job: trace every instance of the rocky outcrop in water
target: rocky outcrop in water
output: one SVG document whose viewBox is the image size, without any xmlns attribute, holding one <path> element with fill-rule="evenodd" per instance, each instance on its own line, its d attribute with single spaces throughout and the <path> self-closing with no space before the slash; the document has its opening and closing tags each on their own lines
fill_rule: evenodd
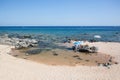
<svg viewBox="0 0 120 80">
<path fill-rule="evenodd" d="M 11 45 L 15 46 L 16 49 L 19 49 L 24 48 L 37 46 L 38 42 L 36 39 L 24 38 L 25 39 L 15 38 L 11 38 L 13 37 L 9 38 L 8 35 L 9 34 L 4 34 L 6 35 L 0 36 L 0 43 L 5 44 Z"/>
<path fill-rule="evenodd" d="M 14 40 L 16 41 L 15 46 L 15 48 L 19 49 L 20 48 L 24 48 L 37 46 L 37 42 L 38 43 L 35 39 L 17 39 L 19 40 Z"/>
</svg>

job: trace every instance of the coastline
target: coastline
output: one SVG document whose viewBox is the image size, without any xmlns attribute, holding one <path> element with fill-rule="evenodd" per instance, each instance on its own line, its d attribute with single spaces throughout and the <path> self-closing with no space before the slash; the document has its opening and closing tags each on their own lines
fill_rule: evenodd
<svg viewBox="0 0 120 80">
<path fill-rule="evenodd" d="M 97 53 L 81 52 L 75 52 L 72 50 L 72 46 L 75 44 L 71 43 L 60 43 L 57 45 L 61 46 L 65 46 L 66 47 L 65 49 L 61 49 L 57 48 L 58 49 L 45 50 L 44 52 L 44 50 L 37 53 L 34 52 L 38 51 L 42 49 L 19 49 L 21 50 L 12 49 L 12 52 L 11 50 L 10 54 L 15 57 L 24 59 L 29 60 L 40 63 L 48 65 L 52 65 L 56 66 L 58 65 L 63 66 L 61 65 L 72 66 L 82 66 L 80 65 L 87 66 L 96 66 L 103 65 L 107 63 L 109 64 L 110 63 L 110 65 L 116 64 L 117 62 L 116 60 L 115 62 L 114 57 L 109 54 L 107 54 L 103 52 L 98 51 Z M 96 43 L 89 43 L 90 46 L 96 46 Z M 113 58 L 113 59 L 111 62 L 109 62 L 110 58 Z M 33 54 L 31 54 L 27 52 L 31 52 Z M 100 43 L 98 42 L 97 42 L 98 44 Z M 100 47 L 98 46 L 97 46 L 98 48 Z"/>
<path fill-rule="evenodd" d="M 36 80 L 42 79 L 40 80 L 71 80 L 69 79 L 76 80 L 89 80 L 87 79 L 94 80 L 102 80 L 100 79 L 107 80 L 119 80 L 120 68 L 120 56 L 119 51 L 120 43 L 110 42 L 95 42 L 94 45 L 99 47 L 99 52 L 100 52 L 113 56 L 115 58 L 114 60 L 118 61 L 118 64 L 113 64 L 115 65 L 110 66 L 110 69 L 107 68 L 102 66 L 81 66 L 83 65 L 75 66 L 66 66 L 62 65 L 62 66 L 59 65 L 55 66 L 42 64 L 36 63 L 32 61 L 24 59 L 17 58 L 12 56 L 6 53 L 9 53 L 12 47 L 10 46 L 4 45 L 0 45 L 0 63 L 1 61 L 0 67 L 0 71 L 3 73 L 0 73 L 0 78 L 3 80 L 29 80 L 27 79 L 31 80 L 35 79 Z"/>
</svg>

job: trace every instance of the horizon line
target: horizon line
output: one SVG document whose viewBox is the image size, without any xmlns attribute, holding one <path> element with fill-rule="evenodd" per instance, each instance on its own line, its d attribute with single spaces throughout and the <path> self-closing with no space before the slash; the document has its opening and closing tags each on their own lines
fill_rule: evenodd
<svg viewBox="0 0 120 80">
<path fill-rule="evenodd" d="M 57 26 L 59 25 L 52 25 L 54 26 L 50 25 L 51 26 L 47 25 L 0 25 L 0 27 L 10 27 L 14 26 L 19 27 L 33 27 L 31 26 L 40 27 L 70 27 L 68 26 L 73 27 L 71 26 L 78 27 L 102 27 L 98 25 L 96 25 L 90 26 L 92 25 L 88 26 L 82 26 L 78 25 L 80 26 L 74 25 L 63 25 Z M 120 27 L 120 25 L 118 26 L 109 25 L 105 26 L 107 25 L 101 25 L 104 27 L 108 27 L 106 26 L 111 27 L 109 26 L 114 27 Z"/>
</svg>

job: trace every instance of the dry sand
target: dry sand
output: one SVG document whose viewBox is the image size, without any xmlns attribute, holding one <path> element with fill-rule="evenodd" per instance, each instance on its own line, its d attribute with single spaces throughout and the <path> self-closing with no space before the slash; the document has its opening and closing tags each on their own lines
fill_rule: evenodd
<svg viewBox="0 0 120 80">
<path fill-rule="evenodd" d="M 0 80 L 119 80 L 120 78 L 119 73 L 120 75 L 120 64 L 115 64 L 110 67 L 110 69 L 107 68 L 102 66 L 71 66 L 54 66 L 42 64 L 39 64 L 28 60 L 16 58 L 17 57 L 13 57 L 10 55 L 6 53 L 9 53 L 11 49 L 11 46 L 4 45 L 0 45 Z M 118 63 L 120 63 L 120 43 L 116 43 L 108 42 L 109 43 L 103 42 L 96 42 L 98 43 L 93 43 L 90 45 L 94 45 L 99 47 L 99 52 L 101 53 L 105 53 L 105 54 L 113 56 Z"/>
</svg>

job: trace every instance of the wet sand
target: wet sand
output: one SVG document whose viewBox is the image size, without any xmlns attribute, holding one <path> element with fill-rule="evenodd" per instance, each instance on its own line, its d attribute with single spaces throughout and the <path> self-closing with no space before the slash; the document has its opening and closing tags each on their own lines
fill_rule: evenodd
<svg viewBox="0 0 120 80">
<path fill-rule="evenodd" d="M 99 53 L 101 52 L 96 53 L 80 52 L 75 52 L 71 50 L 68 50 L 56 49 L 48 51 L 44 51 L 38 54 L 26 55 L 24 52 L 24 51 L 17 50 L 13 49 L 11 53 L 12 56 L 25 59 L 33 61 L 44 64 L 57 66 L 58 65 L 76 66 L 80 65 L 89 66 L 99 66 L 101 64 L 108 63 L 112 65 L 113 64 L 115 64 L 115 61 L 114 60 L 110 61 L 110 58 L 114 58 L 113 57 L 104 53 Z"/>
</svg>

